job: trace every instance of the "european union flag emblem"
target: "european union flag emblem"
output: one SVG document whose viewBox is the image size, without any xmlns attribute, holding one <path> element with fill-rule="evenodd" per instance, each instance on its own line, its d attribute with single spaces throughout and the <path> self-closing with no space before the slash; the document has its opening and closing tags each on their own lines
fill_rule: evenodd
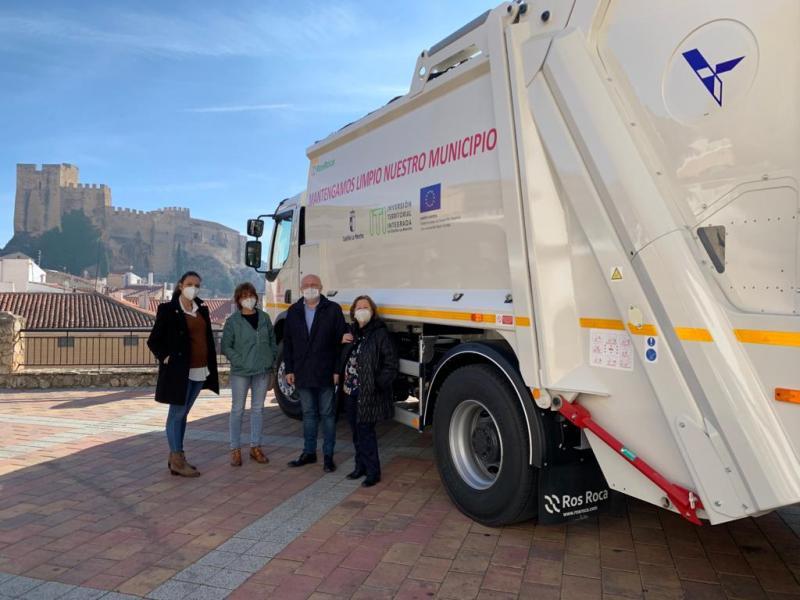
<svg viewBox="0 0 800 600">
<path fill-rule="evenodd" d="M 426 212 L 441 209 L 441 184 L 437 183 L 420 189 L 420 212 Z"/>
</svg>

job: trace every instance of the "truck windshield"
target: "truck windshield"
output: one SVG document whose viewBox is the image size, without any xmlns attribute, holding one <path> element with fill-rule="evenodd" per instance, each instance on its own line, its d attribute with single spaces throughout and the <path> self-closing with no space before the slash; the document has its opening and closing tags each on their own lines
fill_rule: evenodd
<svg viewBox="0 0 800 600">
<path fill-rule="evenodd" d="M 273 237 L 273 243 L 270 264 L 270 270 L 279 270 L 284 264 L 289 256 L 291 237 L 293 212 L 277 216 Z"/>
</svg>

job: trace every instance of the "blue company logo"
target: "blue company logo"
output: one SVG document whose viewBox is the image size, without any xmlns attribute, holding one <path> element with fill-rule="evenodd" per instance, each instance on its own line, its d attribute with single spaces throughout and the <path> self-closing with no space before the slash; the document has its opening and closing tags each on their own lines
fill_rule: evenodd
<svg viewBox="0 0 800 600">
<path fill-rule="evenodd" d="M 646 357 L 648 361 L 652 362 L 656 360 L 657 356 L 657 352 L 652 348 L 648 348 L 646 352 Z"/>
<path fill-rule="evenodd" d="M 653 337 L 648 337 L 647 340 L 647 344 L 650 348 L 651 347 L 655 346 L 656 342 L 655 338 Z"/>
<path fill-rule="evenodd" d="M 722 92 L 723 82 L 719 76 L 734 69 L 745 56 L 743 56 L 718 63 L 713 68 L 698 49 L 696 48 L 683 53 L 684 57 L 695 73 L 720 107 L 722 104 Z"/>
<path fill-rule="evenodd" d="M 426 212 L 441 209 L 441 184 L 437 183 L 420 189 L 420 212 Z"/>
</svg>

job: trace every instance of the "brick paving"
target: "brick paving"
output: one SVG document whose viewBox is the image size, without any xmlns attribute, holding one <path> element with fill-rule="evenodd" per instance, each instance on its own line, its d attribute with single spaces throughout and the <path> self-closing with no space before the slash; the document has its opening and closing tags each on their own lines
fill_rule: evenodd
<svg viewBox="0 0 800 600">
<path fill-rule="evenodd" d="M 343 478 L 352 465 L 347 430 L 340 424 L 336 474 L 324 475 L 319 464 L 292 471 L 284 465 L 302 446 L 300 424 L 284 417 L 273 403 L 267 406 L 265 419 L 266 451 L 272 462 L 265 467 L 245 459 L 243 468 L 228 467 L 227 432 L 228 389 L 219 397 L 203 394 L 193 411 L 187 434 L 187 456 L 204 474 L 195 480 L 170 477 L 165 464 L 167 452 L 162 429 L 166 408 L 152 402 L 150 390 L 12 392 L 0 393 L 0 598 L 127 599 L 233 598 L 237 599 L 450 598 L 458 600 L 520 598 L 584 600 L 595 599 L 800 600 L 800 507 L 726 525 L 695 527 L 667 512 L 630 500 L 623 512 L 563 526 L 538 526 L 533 522 L 495 529 L 475 524 L 457 511 L 444 492 L 433 464 L 430 437 L 391 423 L 380 428 L 385 481 L 369 490 Z"/>
</svg>

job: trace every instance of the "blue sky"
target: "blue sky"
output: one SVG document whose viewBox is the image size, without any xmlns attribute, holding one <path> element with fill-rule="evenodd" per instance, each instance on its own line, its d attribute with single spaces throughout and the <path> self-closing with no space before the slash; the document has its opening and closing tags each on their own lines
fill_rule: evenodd
<svg viewBox="0 0 800 600">
<path fill-rule="evenodd" d="M 187 206 L 195 217 L 218 221 L 241 230 L 247 217 L 270 209 L 280 199 L 303 189 L 307 172 L 305 147 L 407 90 L 418 53 L 497 3 L 489 1 L 320 2 L 192 1 L 2 1 L 0 7 L 0 246 L 12 237 L 16 163 L 73 163 L 80 168 L 81 182 L 109 184 L 114 205 L 148 210 L 166 206 Z"/>
</svg>

